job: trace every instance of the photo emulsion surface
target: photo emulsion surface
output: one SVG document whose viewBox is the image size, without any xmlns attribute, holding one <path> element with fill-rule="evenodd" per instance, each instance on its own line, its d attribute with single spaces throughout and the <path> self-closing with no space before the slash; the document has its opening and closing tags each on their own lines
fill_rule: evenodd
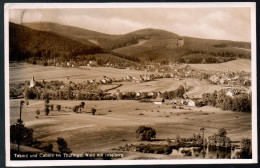
<svg viewBox="0 0 260 168">
<path fill-rule="evenodd" d="M 255 42 L 252 37 L 252 25 L 253 5 L 225 6 L 216 4 L 195 7 L 170 4 L 159 7 L 146 5 L 141 7 L 125 4 L 121 7 L 114 4 L 102 7 L 102 4 L 86 4 L 77 6 L 61 5 L 51 9 L 45 5 L 25 8 L 9 4 L 5 11 L 8 16 L 5 25 L 7 32 L 5 39 L 7 40 L 6 64 L 7 82 L 6 88 L 7 116 L 7 154 L 9 161 L 72 160 L 85 165 L 92 163 L 98 164 L 105 160 L 114 163 L 125 160 L 151 160 L 159 160 L 163 163 L 186 160 L 203 162 L 209 160 L 214 162 L 237 163 L 244 160 L 252 162 L 253 150 L 255 129 L 252 121 L 256 112 L 253 101 L 256 101 L 255 74 L 252 62 L 256 57 L 252 47 Z"/>
</svg>

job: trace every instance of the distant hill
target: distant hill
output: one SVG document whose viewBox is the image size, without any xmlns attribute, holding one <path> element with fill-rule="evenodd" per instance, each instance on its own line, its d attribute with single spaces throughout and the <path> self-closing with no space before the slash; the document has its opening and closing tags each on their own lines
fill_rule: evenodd
<svg viewBox="0 0 260 168">
<path fill-rule="evenodd" d="M 144 43 L 140 45 L 133 45 L 119 48 L 112 50 L 115 52 L 137 58 L 149 61 L 156 62 L 166 63 L 170 62 L 193 63 L 219 63 L 228 61 L 233 60 L 237 58 L 242 58 L 251 59 L 251 43 L 247 42 L 240 42 L 223 40 L 205 39 L 196 38 L 190 37 L 176 37 L 184 39 L 184 45 L 176 47 L 175 42 L 176 36 L 172 38 L 153 38 L 149 39 Z"/>
<path fill-rule="evenodd" d="M 84 43 L 75 40 L 68 37 L 65 37 L 59 34 L 51 32 L 35 30 L 27 27 L 12 23 L 9 23 L 9 43 L 10 55 L 9 57 L 10 61 L 23 61 L 23 60 L 36 57 L 36 58 L 46 60 L 50 58 L 54 58 L 64 60 L 68 60 L 72 58 L 77 59 L 76 57 L 81 56 L 86 57 L 84 56 L 90 55 L 89 58 L 96 59 L 103 63 L 109 62 L 114 63 L 117 61 L 119 62 L 123 62 L 127 64 L 135 64 L 132 62 L 139 62 L 139 59 L 112 52 L 113 51 L 106 50 L 99 47 L 92 43 L 87 41 Z M 88 32 L 81 30 L 84 32 Z"/>
<path fill-rule="evenodd" d="M 197 38 L 184 36 L 185 42 L 185 46 L 190 47 L 203 47 L 201 46 L 208 47 L 224 48 L 229 47 L 238 47 L 247 49 L 251 49 L 251 43 L 249 42 L 232 41 L 226 40 L 207 39 Z"/>
<path fill-rule="evenodd" d="M 173 33 L 167 31 L 156 29 L 145 29 L 139 30 L 129 33 L 122 35 L 111 35 L 94 31 L 89 30 L 71 26 L 64 25 L 48 22 L 34 22 L 32 23 L 26 23 L 23 25 L 36 30 L 38 30 L 52 32 L 62 35 L 81 42 L 83 43 L 87 43 L 91 42 L 105 49 L 114 49 L 123 47 L 136 44 L 141 40 L 147 39 L 152 40 L 166 39 L 179 38 L 179 36 Z"/>
<path fill-rule="evenodd" d="M 159 62 L 163 64 L 166 64 L 170 62 L 191 63 L 219 63 L 229 61 L 238 58 L 242 58 L 251 59 L 251 43 L 247 42 L 240 42 L 223 40 L 205 39 L 182 36 L 176 34 L 168 31 L 157 29 L 151 29 L 151 28 L 139 30 L 125 34 L 119 35 L 111 35 L 75 27 L 46 22 L 36 22 L 34 23 L 27 23 L 25 25 L 34 29 L 51 32 L 58 34 L 82 43 L 89 45 L 89 43 L 102 48 L 105 52 L 122 57 L 129 60 L 139 62 L 139 60 L 144 61 Z M 177 43 L 182 40 L 184 40 L 184 45 Z"/>
<path fill-rule="evenodd" d="M 10 56 L 10 60 L 23 60 L 30 57 L 42 57 L 46 58 L 58 56 L 63 57 L 70 57 L 72 58 L 78 55 L 84 54 L 88 54 L 103 53 L 102 49 L 89 42 L 83 44 L 77 41 L 55 34 L 56 33 L 35 30 L 13 23 L 9 23 L 9 40 Z"/>
</svg>

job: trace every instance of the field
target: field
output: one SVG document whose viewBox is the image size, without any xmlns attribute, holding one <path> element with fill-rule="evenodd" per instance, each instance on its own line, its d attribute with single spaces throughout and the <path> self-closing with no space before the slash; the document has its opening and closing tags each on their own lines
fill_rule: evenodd
<svg viewBox="0 0 260 168">
<path fill-rule="evenodd" d="M 247 113 L 238 113 L 226 111 L 211 107 L 184 109 L 173 109 L 171 104 L 155 105 L 151 103 L 141 103 L 137 101 L 87 101 L 86 106 L 80 114 L 72 112 L 72 107 L 80 103 L 80 101 L 51 101 L 50 104 L 61 104 L 62 108 L 61 112 L 51 111 L 48 117 L 43 113 L 44 101 L 30 101 L 30 105 L 23 108 L 23 114 L 22 118 L 26 126 L 34 129 L 34 137 L 38 140 L 44 142 L 49 142 L 54 144 L 54 151 L 57 151 L 56 141 L 57 137 L 63 137 L 68 141 L 69 145 L 74 153 L 83 153 L 87 151 L 94 152 L 112 152 L 112 148 L 131 143 L 140 143 L 135 137 L 135 130 L 141 125 L 152 126 L 157 132 L 157 143 L 166 143 L 166 138 L 174 139 L 178 134 L 182 137 L 191 137 L 193 133 L 200 133 L 199 128 L 206 127 L 205 136 L 209 136 L 216 132 L 220 128 L 225 127 L 231 140 L 240 140 L 244 137 L 251 137 L 251 114 Z M 10 114 L 11 124 L 17 120 L 19 108 L 19 100 L 11 100 L 11 109 Z M 160 157 L 159 155 L 154 155 L 142 154 L 142 156 L 147 158 Z M 91 115 L 90 111 L 91 107 L 95 107 L 97 111 L 96 115 Z M 42 110 L 39 118 L 35 118 L 35 111 L 38 109 Z M 173 158 L 176 156 L 161 156 L 162 159 Z M 124 152 L 124 156 L 129 156 L 131 152 Z M 136 155 L 141 157 L 141 153 Z"/>
<path fill-rule="evenodd" d="M 247 59 L 237 59 L 239 60 L 235 60 L 223 63 L 213 64 L 189 64 L 190 66 L 194 68 L 201 69 L 209 71 L 230 71 L 239 72 L 243 71 L 247 72 L 251 72 L 251 60 Z"/>
<path fill-rule="evenodd" d="M 24 82 L 26 80 L 31 80 L 32 76 L 34 76 L 35 80 L 39 80 L 39 81 L 43 80 L 43 79 L 47 81 L 54 80 L 63 80 L 65 83 L 71 81 L 78 83 L 76 82 L 81 82 L 86 80 L 95 79 L 102 79 L 105 74 L 107 77 L 119 79 L 119 78 L 126 77 L 129 75 L 133 77 L 138 77 L 141 75 L 139 74 L 144 74 L 144 71 L 132 70 L 122 69 L 118 69 L 107 67 L 82 67 L 81 69 L 77 68 L 70 68 L 68 69 L 59 67 L 47 66 L 34 65 L 25 63 L 19 63 L 21 65 L 17 65 L 18 63 L 13 63 L 11 64 L 10 65 L 10 83 Z"/>
<path fill-rule="evenodd" d="M 166 144 L 166 138 L 175 139 L 177 135 L 184 137 L 190 137 L 195 133 L 200 133 L 200 127 L 206 127 L 205 137 L 212 135 L 221 128 L 226 128 L 228 135 L 232 141 L 240 140 L 244 137 L 251 137 L 251 114 L 225 111 L 212 107 L 190 107 L 184 106 L 184 109 L 179 109 L 173 108 L 171 102 L 167 101 L 162 105 L 156 105 L 152 103 L 142 103 L 138 101 L 130 100 L 83 101 L 87 104 L 81 113 L 75 113 L 71 110 L 75 105 L 79 105 L 81 101 L 51 100 L 50 103 L 55 105 L 59 104 L 63 107 L 60 113 L 56 109 L 47 116 L 44 113 L 44 101 L 29 100 L 29 105 L 23 107 L 22 118 L 26 127 L 34 128 L 34 138 L 44 143 L 52 143 L 54 146 L 53 151 L 58 152 L 56 141 L 58 137 L 64 138 L 68 143 L 73 153 L 96 152 L 113 152 L 112 148 L 117 148 L 126 144 L 137 144 L 141 143 L 135 136 L 135 132 L 139 125 L 151 126 L 157 131 L 157 138 L 151 143 L 162 144 Z M 10 83 L 16 83 L 31 79 L 33 75 L 36 80 L 62 80 L 65 82 L 73 81 L 74 82 L 81 82 L 87 79 L 101 79 L 104 75 L 116 79 L 130 75 L 137 78 L 147 72 L 141 71 L 109 68 L 105 67 L 97 67 L 71 68 L 47 67 L 23 63 L 19 65 L 10 64 Z M 187 94 L 191 97 L 200 97 L 202 93 L 218 90 L 222 88 L 220 85 L 210 85 L 207 81 L 196 79 L 174 80 L 170 78 L 166 78 L 142 83 L 122 82 L 122 86 L 118 88 L 121 91 L 160 91 L 173 90 L 186 82 L 188 90 Z M 183 158 L 179 156 L 169 155 L 152 154 L 133 152 L 119 151 L 124 154 L 124 159 L 138 159 L 143 158 L 148 159 L 152 158 L 161 159 L 166 159 Z M 17 121 L 19 114 L 19 99 L 10 99 L 10 123 L 12 124 Z M 116 86 L 117 84 L 111 85 L 102 85 L 103 89 L 107 89 Z M 35 111 L 39 109 L 41 112 L 39 118 L 36 118 Z M 91 108 L 96 108 L 96 115 L 91 115 Z M 116 90 L 110 90 L 111 94 Z"/>
<path fill-rule="evenodd" d="M 67 69 L 58 67 L 33 65 L 25 63 L 20 64 L 22 65 L 16 66 L 14 64 L 10 64 L 10 83 L 15 83 L 22 82 L 26 80 L 31 80 L 32 76 L 34 76 L 36 80 L 41 81 L 44 79 L 45 81 L 56 80 L 61 80 L 66 83 L 70 81 L 76 82 L 80 82 L 92 79 L 101 79 L 105 76 L 118 79 L 123 77 L 130 76 L 138 78 L 141 74 L 150 73 L 136 70 L 118 69 L 107 67 L 92 67 L 72 68 Z M 175 80 L 171 78 L 164 78 L 148 82 L 140 83 L 126 82 L 122 82 L 123 86 L 116 88 L 123 92 L 140 92 L 159 91 L 163 92 L 177 89 L 181 84 L 182 86 L 186 82 L 188 90 L 187 95 L 191 97 L 201 97 L 202 93 L 208 92 L 208 93 L 218 90 L 223 89 L 223 87 L 219 85 L 215 85 L 211 84 L 204 80 L 195 79 Z M 100 85 L 100 89 L 109 89 L 115 87 L 120 83 L 116 83 L 114 84 Z M 109 91 L 111 93 L 115 93 L 116 89 Z"/>
<path fill-rule="evenodd" d="M 118 89 L 122 92 L 133 92 L 131 91 L 138 92 L 150 92 L 154 91 L 158 92 L 171 91 L 177 89 L 180 85 L 184 86 L 186 81 L 186 86 L 188 90 L 187 95 L 192 98 L 193 97 L 202 97 L 203 92 L 204 93 L 210 93 L 214 91 L 215 90 L 220 90 L 224 88 L 223 86 L 219 85 L 209 84 L 206 80 L 192 79 L 175 80 L 171 78 L 162 78 L 164 79 L 159 79 L 152 81 L 141 83 L 125 82 L 121 83 L 123 84 L 122 86 L 114 90 L 110 90 L 109 92 L 111 93 L 115 93 L 117 89 Z M 104 85 L 100 87 L 106 89 L 110 87 L 111 88 L 117 86 L 114 84 L 110 85 Z"/>
</svg>

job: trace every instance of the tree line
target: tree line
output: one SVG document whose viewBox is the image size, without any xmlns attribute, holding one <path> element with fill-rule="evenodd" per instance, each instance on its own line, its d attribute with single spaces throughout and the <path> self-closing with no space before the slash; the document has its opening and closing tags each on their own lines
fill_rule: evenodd
<svg viewBox="0 0 260 168">
<path fill-rule="evenodd" d="M 202 96 L 203 102 L 205 105 L 209 105 L 220 108 L 220 109 L 225 110 L 229 110 L 237 112 L 251 112 L 252 106 L 252 101 L 251 94 L 249 94 L 243 93 L 233 97 L 227 96 L 225 90 L 222 90 L 218 92 L 216 91 L 212 93 L 204 93 Z"/>
</svg>

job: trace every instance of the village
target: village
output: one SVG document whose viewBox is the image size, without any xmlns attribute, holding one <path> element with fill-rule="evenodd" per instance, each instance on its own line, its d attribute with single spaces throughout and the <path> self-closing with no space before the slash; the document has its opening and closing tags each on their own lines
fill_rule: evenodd
<svg viewBox="0 0 260 168">
<path fill-rule="evenodd" d="M 129 100 L 139 100 L 148 99 L 156 104 L 160 104 L 164 103 L 165 99 L 170 99 L 173 104 L 193 106 L 201 106 L 204 104 L 202 95 L 197 95 L 189 96 L 187 93 L 191 87 L 186 85 L 186 80 L 189 79 L 203 80 L 208 82 L 209 84 L 221 86 L 221 90 L 224 90 L 226 95 L 232 98 L 244 94 L 250 94 L 251 78 L 250 73 L 245 72 L 221 71 L 208 71 L 195 69 L 186 64 L 175 64 L 174 66 L 165 68 L 165 66 L 161 66 L 162 68 L 155 69 L 156 65 L 145 65 L 146 69 L 143 70 L 144 74 L 140 74 L 139 77 L 128 76 L 119 78 L 118 79 L 105 76 L 101 79 L 94 79 L 86 80 L 80 83 L 75 83 L 72 81 L 67 82 L 59 81 L 44 81 L 46 80 L 39 81 L 35 80 L 33 76 L 29 84 L 29 80 L 28 82 L 11 85 L 11 97 L 44 100 L 47 95 L 50 99 L 57 100 L 116 100 L 120 99 Z M 174 90 L 167 90 L 164 92 L 156 90 L 152 90 L 148 92 L 141 92 L 133 90 L 125 92 L 120 90 L 123 85 L 132 83 L 136 85 L 143 83 L 148 83 L 152 81 L 162 80 L 163 79 L 172 79 L 172 83 L 178 81 L 182 81 L 180 87 L 184 87 L 179 95 L 168 96 L 167 93 Z M 66 68 L 75 68 L 84 69 L 85 66 L 75 67 L 73 66 L 73 62 L 67 62 Z M 95 61 L 89 61 L 86 67 L 94 67 L 99 68 Z M 102 90 L 102 85 L 107 86 Z M 130 67 L 125 69 L 131 69 Z"/>
</svg>

